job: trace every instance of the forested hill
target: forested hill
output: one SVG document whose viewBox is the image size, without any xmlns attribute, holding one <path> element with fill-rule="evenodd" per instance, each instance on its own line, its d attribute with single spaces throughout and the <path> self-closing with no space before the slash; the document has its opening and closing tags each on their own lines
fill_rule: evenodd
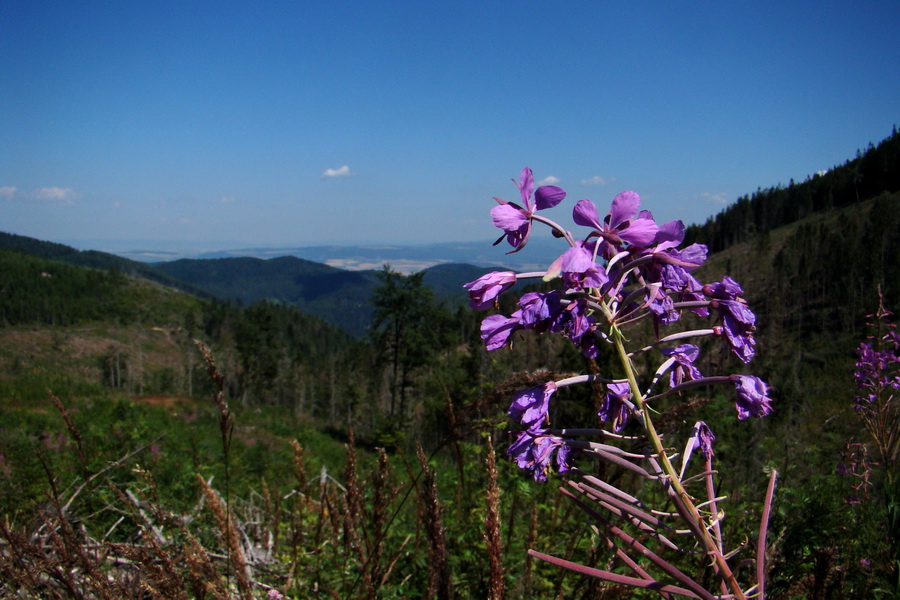
<svg viewBox="0 0 900 600">
<path fill-rule="evenodd" d="M 311 315 L 317 316 L 359 338 L 368 331 L 372 318 L 372 296 L 379 283 L 377 270 L 349 271 L 291 256 L 267 259 L 246 257 L 211 259 L 185 259 L 154 265 L 160 270 L 205 291 L 217 298 L 247 305 L 263 300 L 275 300 L 288 303 Z M 489 270 L 469 265 L 439 265 L 426 270 L 423 279 L 439 299 L 451 307 L 462 303 L 466 297 L 462 286 L 465 282 L 473 280 Z"/>
<path fill-rule="evenodd" d="M 891 135 L 876 146 L 871 143 L 865 152 L 858 151 L 856 157 L 823 173 L 812 175 L 801 183 L 790 182 L 786 187 L 780 185 L 765 190 L 759 189 L 751 195 L 741 197 L 733 204 L 701 225 L 691 225 L 686 232 L 686 244 L 697 242 L 705 243 L 713 253 L 738 243 L 751 240 L 754 236 L 800 220 L 811 215 L 857 204 L 881 195 L 900 191 L 900 136 L 895 125 Z"/>
<path fill-rule="evenodd" d="M 246 257 L 211 259 L 186 259 L 152 265 L 97 251 L 81 251 L 65 245 L 13 234 L 0 232 L 0 251 L 19 253 L 25 263 L 28 256 L 109 272 L 114 275 L 143 279 L 187 292 L 201 298 L 222 300 L 248 306 L 261 301 L 272 300 L 294 306 L 307 314 L 324 320 L 358 338 L 367 334 L 372 318 L 371 296 L 378 284 L 378 270 L 350 271 L 290 256 L 265 259 Z M 490 269 L 461 264 L 444 264 L 427 269 L 422 280 L 435 294 L 436 298 L 451 307 L 461 305 L 466 298 L 462 285 L 479 277 Z M 6 257 L 5 265 L 15 263 L 15 253 Z M 94 279 L 106 281 L 100 274 L 93 274 Z M 65 321 L 68 317 L 53 317 Z"/>
<path fill-rule="evenodd" d="M 115 272 L 123 275 L 145 279 L 184 291 L 199 296 L 208 296 L 205 292 L 150 265 L 108 253 L 94 250 L 81 251 L 66 245 L 15 234 L 0 232 L 0 249 L 15 251 L 39 258 L 57 261 L 72 265 Z"/>
</svg>

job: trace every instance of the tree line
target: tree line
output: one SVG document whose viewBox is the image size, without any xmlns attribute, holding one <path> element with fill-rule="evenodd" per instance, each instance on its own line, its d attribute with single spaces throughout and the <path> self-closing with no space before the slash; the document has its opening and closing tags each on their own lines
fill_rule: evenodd
<svg viewBox="0 0 900 600">
<path fill-rule="evenodd" d="M 825 172 L 812 175 L 799 184 L 791 180 L 787 186 L 779 185 L 742 196 L 733 204 L 702 224 L 688 227 L 685 243 L 701 242 L 706 244 L 712 252 L 719 252 L 732 245 L 750 240 L 757 235 L 800 220 L 810 215 L 857 204 L 886 192 L 891 194 L 900 190 L 900 136 L 895 125 L 891 135 L 876 145 L 870 144 L 865 152 L 857 151 L 856 157 Z"/>
</svg>

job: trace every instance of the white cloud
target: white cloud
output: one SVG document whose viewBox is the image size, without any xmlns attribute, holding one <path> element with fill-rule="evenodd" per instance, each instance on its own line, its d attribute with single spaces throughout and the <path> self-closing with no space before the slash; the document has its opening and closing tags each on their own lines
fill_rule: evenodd
<svg viewBox="0 0 900 600">
<path fill-rule="evenodd" d="M 221 202 L 219 203 L 231 203 L 235 201 L 235 197 L 229 197 L 225 196 L 227 197 L 221 197 L 219 201 Z"/>
<path fill-rule="evenodd" d="M 593 186 L 601 186 L 606 185 L 611 182 L 616 180 L 614 178 L 605 178 L 598 175 L 587 179 L 583 179 L 581 182 L 582 185 Z"/>
<path fill-rule="evenodd" d="M 546 177 L 537 183 L 538 186 L 547 185 L 556 185 L 560 183 L 560 179 L 557 177 L 551 175 Z"/>
<path fill-rule="evenodd" d="M 18 188 L 11 186 L 0 187 L 0 197 L 5 198 L 10 201 L 14 196 Z"/>
<path fill-rule="evenodd" d="M 322 175 L 323 178 L 327 178 L 348 176 L 352 174 L 350 170 L 349 166 L 345 165 L 339 168 L 335 169 L 330 168 L 325 170 Z"/>
<path fill-rule="evenodd" d="M 701 194 L 701 198 L 704 202 L 718 206 L 724 206 L 728 204 L 729 200 L 725 193 L 713 193 L 705 192 Z"/>
<path fill-rule="evenodd" d="M 81 194 L 79 194 L 70 188 L 50 187 L 44 187 L 36 190 L 32 193 L 32 197 L 39 200 L 61 201 L 67 204 L 71 204 L 76 200 L 81 199 Z"/>
</svg>

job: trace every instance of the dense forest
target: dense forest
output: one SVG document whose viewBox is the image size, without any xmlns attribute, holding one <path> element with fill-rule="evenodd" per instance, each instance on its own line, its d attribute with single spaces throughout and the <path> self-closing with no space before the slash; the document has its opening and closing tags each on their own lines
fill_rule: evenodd
<svg viewBox="0 0 900 600">
<path fill-rule="evenodd" d="M 13 597 L 12 581 L 30 597 L 72 597 L 66 586 L 93 590 L 80 597 L 117 597 L 90 572 L 106 559 L 77 551 L 86 535 L 108 554 L 143 565 L 141 572 L 116 576 L 155 597 L 261 598 L 275 588 L 290 597 L 472 597 L 563 597 L 596 598 L 634 597 L 629 590 L 533 564 L 527 548 L 607 560 L 593 532 L 549 486 L 526 481 L 502 455 L 510 443 L 506 407 L 511 391 L 553 374 L 607 371 L 608 356 L 591 361 L 552 336 L 522 336 L 509 351 L 486 353 L 479 333 L 480 319 L 443 282 L 476 277 L 485 271 L 461 265 L 405 276 L 388 269 L 351 277 L 299 259 L 190 261 L 142 273 L 145 267 L 3 233 L 0 267 L 0 483 L 3 487 L 0 570 L 0 597 Z M 773 386 L 774 412 L 768 419 L 736 425 L 724 399 L 702 390 L 692 404 L 719 434 L 720 490 L 736 502 L 730 514 L 747 537 L 763 468 L 777 467 L 782 475 L 771 525 L 775 536 L 769 597 L 836 598 L 896 593 L 895 549 L 885 542 L 882 501 L 847 503 L 853 481 L 837 473 L 852 445 L 865 442 L 865 432 L 853 409 L 855 352 L 882 297 L 888 310 L 900 307 L 900 140 L 896 128 L 890 137 L 825 173 L 744 197 L 705 224 L 688 227 L 686 243 L 704 242 L 713 254 L 697 275 L 711 282 L 728 273 L 743 284 L 747 301 L 758 316 L 758 372 Z M 229 529 L 199 505 L 215 506 L 215 483 L 242 526 L 246 542 L 230 541 Z M 596 414 L 594 394 L 570 392 L 557 409 L 580 423 Z M 201 547 L 212 557 L 243 553 L 259 587 L 247 590 L 230 558 L 201 559 Z M 55 502 L 82 520 L 84 531 L 52 525 L 45 507 Z M 261 300 L 234 301 L 229 291 L 255 277 Z M 302 310 L 326 291 L 333 311 L 329 318 Z M 263 276 L 264 266 L 280 273 L 294 297 L 284 296 Z M 203 573 L 225 578 L 206 587 L 192 580 Z M 27 550 L 14 559 L 7 549 L 28 539 Z M 622 470 L 604 471 L 609 481 L 628 481 Z M 499 305 L 507 314 L 516 307 L 512 297 Z M 713 355 L 707 361 L 730 364 L 731 358 Z"/>
</svg>

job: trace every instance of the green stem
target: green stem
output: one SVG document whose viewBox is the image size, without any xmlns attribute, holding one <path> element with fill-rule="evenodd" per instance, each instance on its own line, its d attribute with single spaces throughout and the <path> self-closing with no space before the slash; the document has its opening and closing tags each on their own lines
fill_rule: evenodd
<svg viewBox="0 0 900 600">
<path fill-rule="evenodd" d="M 610 332 L 615 345 L 646 433 L 652 444 L 671 486 L 680 501 L 675 503 L 682 516 L 697 536 L 737 600 L 745 600 L 745 596 L 726 561 L 706 527 L 702 518 L 691 497 L 684 488 L 675 469 L 671 463 L 660 438 L 656 431 L 642 396 L 631 361 L 625 347 L 622 333 L 614 324 Z"/>
</svg>

